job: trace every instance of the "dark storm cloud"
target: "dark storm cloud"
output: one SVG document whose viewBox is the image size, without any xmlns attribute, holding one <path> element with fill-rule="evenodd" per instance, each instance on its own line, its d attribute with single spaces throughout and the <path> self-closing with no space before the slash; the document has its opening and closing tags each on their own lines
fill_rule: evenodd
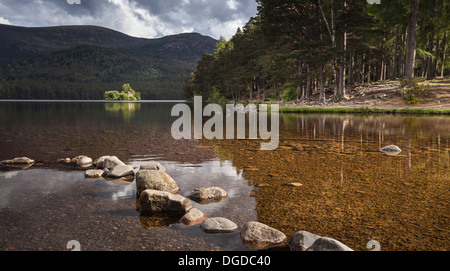
<svg viewBox="0 0 450 271">
<path fill-rule="evenodd" d="M 81 4 L 69 4 L 75 0 L 0 0 L 0 22 L 18 25 L 31 26 L 66 25 L 75 24 L 92 24 L 112 28 L 134 36 L 152 37 L 183 32 L 197 32 L 217 38 L 222 35 L 228 38 L 234 33 L 237 27 L 245 24 L 250 17 L 256 15 L 256 2 L 252 0 L 153 0 L 149 1 L 139 0 L 79 0 Z"/>
</svg>

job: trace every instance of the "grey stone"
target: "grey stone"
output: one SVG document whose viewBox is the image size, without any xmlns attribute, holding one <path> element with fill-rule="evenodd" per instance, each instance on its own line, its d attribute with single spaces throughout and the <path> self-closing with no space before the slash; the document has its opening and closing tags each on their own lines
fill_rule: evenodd
<svg viewBox="0 0 450 271">
<path fill-rule="evenodd" d="M 110 170 L 116 166 L 119 165 L 126 165 L 122 161 L 115 156 L 103 156 L 95 160 L 93 164 L 95 165 L 97 169 L 102 169 L 106 168 Z"/>
<path fill-rule="evenodd" d="M 292 251 L 304 251 L 310 247 L 316 240 L 320 238 L 320 236 L 306 231 L 297 231 L 299 232 L 294 233 L 289 242 L 289 246 Z"/>
<path fill-rule="evenodd" d="M 103 167 L 108 169 L 110 170 L 117 166 L 118 165 L 126 165 L 120 159 L 115 156 L 109 156 L 108 158 L 107 156 L 103 162 Z"/>
<path fill-rule="evenodd" d="M 231 233 L 237 231 L 239 228 L 235 223 L 228 219 L 221 217 L 215 217 L 213 218 L 208 218 L 204 220 L 200 226 L 200 228 L 204 231 L 208 233 Z"/>
<path fill-rule="evenodd" d="M 165 172 L 165 169 L 160 163 L 156 162 L 151 162 L 147 163 L 141 164 L 140 169 L 145 170 L 158 170 L 164 172 Z"/>
<path fill-rule="evenodd" d="M 93 165 L 97 167 L 95 168 L 102 169 L 104 168 L 104 162 L 105 158 L 109 157 L 111 156 L 102 156 L 93 161 Z"/>
<path fill-rule="evenodd" d="M 148 189 L 141 193 L 139 200 L 140 206 L 140 210 L 141 214 L 158 214 L 163 213 L 171 215 L 174 214 L 186 214 L 192 207 L 191 201 L 178 194 L 176 195 L 168 192 Z"/>
<path fill-rule="evenodd" d="M 402 151 L 398 146 L 392 145 L 388 145 L 390 146 L 386 146 L 380 149 L 380 151 L 385 153 L 387 154 L 394 155 L 398 154 Z"/>
<path fill-rule="evenodd" d="M 320 237 L 305 251 L 353 251 L 352 249 L 340 242 L 332 238 L 324 237 Z"/>
<path fill-rule="evenodd" d="M 91 158 L 84 155 L 79 155 L 72 159 L 71 158 L 71 163 L 74 163 L 80 166 L 87 166 L 92 164 L 93 162 Z"/>
<path fill-rule="evenodd" d="M 27 157 L 19 157 L 9 160 L 5 160 L 1 161 L 2 164 L 7 165 L 24 165 L 33 164 L 35 161 Z"/>
<path fill-rule="evenodd" d="M 243 243 L 247 248 L 254 249 L 265 249 L 273 247 L 282 245 L 286 242 L 287 238 L 285 234 L 278 230 L 270 227 L 262 223 L 254 221 L 250 221 L 245 224 L 241 230 L 240 237 Z"/>
<path fill-rule="evenodd" d="M 112 168 L 109 172 L 107 176 L 110 178 L 119 178 L 131 175 L 134 175 L 134 171 L 132 166 L 128 165 L 116 165 L 116 166 Z"/>
<path fill-rule="evenodd" d="M 176 194 L 179 192 L 179 188 L 175 181 L 166 173 L 158 170 L 142 170 L 142 169 L 137 172 L 136 177 L 136 184 L 137 192 L 140 193 L 146 189 L 150 189 L 164 191 Z"/>
<path fill-rule="evenodd" d="M 90 169 L 92 170 L 87 170 L 85 173 L 85 177 L 88 178 L 100 178 L 106 173 L 102 170 L 100 169 Z"/>
</svg>

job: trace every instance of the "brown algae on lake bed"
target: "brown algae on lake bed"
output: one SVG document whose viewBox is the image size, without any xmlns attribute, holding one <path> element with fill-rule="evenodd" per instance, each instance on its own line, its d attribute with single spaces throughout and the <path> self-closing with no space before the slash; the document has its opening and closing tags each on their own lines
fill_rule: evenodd
<svg viewBox="0 0 450 271">
<path fill-rule="evenodd" d="M 333 138 L 326 137 L 311 129 L 310 134 L 298 136 L 290 131 L 281 131 L 280 148 L 273 152 L 257 151 L 258 143 L 237 140 L 230 144 L 215 143 L 218 148 L 218 156 L 225 160 L 229 160 L 255 188 L 253 196 L 257 199 L 257 220 L 280 230 L 289 236 L 300 230 L 306 230 L 322 236 L 330 236 L 341 241 L 355 250 L 365 250 L 367 242 L 374 239 L 382 243 L 382 250 L 450 250 L 449 234 L 449 196 L 450 177 L 449 141 L 448 134 L 431 138 L 423 135 L 411 138 L 405 137 L 386 131 L 372 135 L 360 133 L 338 131 Z M 401 154 L 391 156 L 379 151 L 380 145 L 393 139 L 405 147 Z M 289 186 L 288 183 L 301 183 L 301 186 Z"/>
</svg>

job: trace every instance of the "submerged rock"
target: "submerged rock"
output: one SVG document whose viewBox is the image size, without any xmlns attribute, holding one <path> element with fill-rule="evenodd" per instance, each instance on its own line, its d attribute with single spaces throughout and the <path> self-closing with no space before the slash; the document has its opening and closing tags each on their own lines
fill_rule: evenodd
<svg viewBox="0 0 450 271">
<path fill-rule="evenodd" d="M 169 175 L 164 172 L 157 170 L 142 170 L 142 169 L 137 172 L 136 177 L 136 184 L 137 192 L 140 193 L 146 189 L 150 189 L 169 192 L 174 194 L 178 193 L 180 189 L 176 183 Z"/>
<path fill-rule="evenodd" d="M 202 202 L 215 201 L 220 200 L 226 197 L 227 197 L 227 192 L 221 188 L 219 187 L 212 187 L 208 188 L 201 188 L 195 189 L 191 195 L 191 198 L 196 201 Z"/>
<path fill-rule="evenodd" d="M 394 145 L 388 145 L 390 146 L 386 146 L 380 149 L 380 151 L 390 155 L 394 155 L 398 154 L 402 151 L 398 146 Z"/>
<path fill-rule="evenodd" d="M 9 160 L 5 160 L 1 161 L 1 164 L 6 165 L 27 165 L 34 164 L 35 162 L 35 161 L 27 157 L 19 157 Z"/>
<path fill-rule="evenodd" d="M 340 242 L 332 238 L 324 237 L 319 237 L 308 249 L 307 247 L 306 251 L 353 251 L 352 249 Z"/>
<path fill-rule="evenodd" d="M 320 236 L 306 231 L 297 231 L 299 232 L 294 233 L 289 242 L 289 246 L 292 251 L 304 251 L 310 247 L 316 240 L 320 238 Z"/>
<path fill-rule="evenodd" d="M 292 183 L 285 184 L 288 186 L 295 187 L 300 187 L 304 185 L 302 183 L 294 182 Z"/>
<path fill-rule="evenodd" d="M 200 226 L 200 228 L 204 231 L 208 233 L 231 233 L 237 231 L 239 228 L 235 223 L 228 219 L 221 217 L 215 217 L 213 218 L 208 218 L 204 220 Z"/>
<path fill-rule="evenodd" d="M 140 209 L 141 214 L 157 214 L 164 213 L 168 215 L 179 214 L 186 214 L 192 207 L 191 201 L 187 199 L 180 195 L 176 195 L 168 192 L 148 189 L 142 192 L 139 199 Z"/>
<path fill-rule="evenodd" d="M 286 242 L 287 238 L 285 234 L 278 230 L 270 227 L 262 223 L 254 221 L 250 221 L 245 224 L 240 233 L 240 237 L 243 243 L 247 248 L 254 249 L 265 249 L 273 247 L 282 245 Z"/>
<path fill-rule="evenodd" d="M 203 222 L 206 218 L 206 217 L 203 212 L 196 208 L 193 208 L 191 209 L 178 221 L 186 225 L 192 225 L 197 224 Z"/>
<path fill-rule="evenodd" d="M 142 215 L 140 217 L 140 222 L 142 227 L 148 229 L 165 227 L 169 227 L 174 224 L 178 224 L 178 217 L 176 216 L 153 215 L 150 216 Z"/>
</svg>

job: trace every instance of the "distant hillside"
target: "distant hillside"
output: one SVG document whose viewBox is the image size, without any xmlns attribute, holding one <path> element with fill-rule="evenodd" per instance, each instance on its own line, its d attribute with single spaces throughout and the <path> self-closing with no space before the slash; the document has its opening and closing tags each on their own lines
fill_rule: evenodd
<svg viewBox="0 0 450 271">
<path fill-rule="evenodd" d="M 105 28 L 93 26 L 71 26 L 28 28 L 0 24 L 0 35 L 3 39 L 0 43 L 0 99 L 102 99 L 103 91 L 117 89 L 124 83 L 130 83 L 134 90 L 141 92 L 143 99 L 173 99 L 184 98 L 182 89 L 185 79 L 196 67 L 198 61 L 205 52 L 212 52 L 217 41 L 209 37 L 194 33 L 174 35 L 155 39 L 135 38 L 116 31 Z"/>
</svg>

